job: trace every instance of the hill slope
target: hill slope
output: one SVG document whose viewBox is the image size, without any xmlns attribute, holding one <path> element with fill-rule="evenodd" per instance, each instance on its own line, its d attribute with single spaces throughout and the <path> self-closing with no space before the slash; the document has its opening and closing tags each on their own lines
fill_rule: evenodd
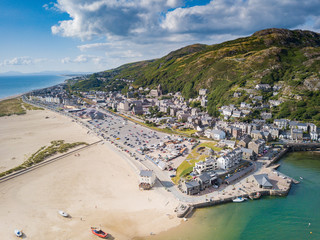
<svg viewBox="0 0 320 240">
<path fill-rule="evenodd" d="M 153 60 L 127 64 L 115 69 L 104 72 L 105 76 L 111 79 L 132 79 L 134 87 L 154 87 L 160 84 L 165 92 L 172 92 L 181 91 L 186 98 L 191 98 L 197 96 L 198 89 L 205 88 L 209 89 L 208 102 L 208 110 L 212 115 L 219 106 L 232 103 L 237 104 L 243 101 L 252 103 L 252 95 L 262 95 L 264 101 L 272 100 L 280 100 L 286 103 L 285 107 L 290 111 L 285 114 L 282 108 L 283 104 L 273 110 L 276 117 L 289 117 L 293 119 L 309 119 L 320 120 L 319 98 L 318 94 L 320 87 L 320 34 L 310 31 L 279 29 L 266 29 L 255 33 L 251 36 L 213 45 L 194 44 L 172 52 L 162 58 Z M 281 88 L 275 96 L 271 92 L 253 91 L 254 87 L 261 83 L 268 84 L 272 86 L 277 85 Z M 301 110 L 296 114 L 299 109 L 296 105 L 297 99 L 305 111 Z M 233 97 L 235 92 L 240 92 L 242 97 Z M 305 115 L 309 107 L 316 109 Z"/>
</svg>

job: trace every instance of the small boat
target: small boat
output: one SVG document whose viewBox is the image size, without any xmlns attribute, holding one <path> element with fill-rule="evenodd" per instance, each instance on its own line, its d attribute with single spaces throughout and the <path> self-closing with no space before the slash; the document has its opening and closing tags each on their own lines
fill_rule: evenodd
<svg viewBox="0 0 320 240">
<path fill-rule="evenodd" d="M 69 214 L 61 210 L 58 211 L 58 212 L 61 216 L 66 217 L 70 216 L 69 215 Z"/>
<path fill-rule="evenodd" d="M 301 180 L 303 180 L 303 177 L 300 177 Z"/>
<path fill-rule="evenodd" d="M 14 232 L 17 237 L 22 237 L 23 234 L 21 230 L 15 229 Z"/>
<path fill-rule="evenodd" d="M 108 234 L 109 233 L 106 233 L 99 228 L 93 227 L 91 227 L 91 230 L 93 234 L 102 238 L 106 238 Z"/>
<path fill-rule="evenodd" d="M 261 197 L 261 193 L 259 192 L 258 192 L 251 198 L 254 200 L 259 199 Z"/>
<path fill-rule="evenodd" d="M 234 200 L 232 201 L 237 203 L 242 202 L 246 200 L 246 198 L 240 197 L 234 199 L 232 199 Z"/>
</svg>

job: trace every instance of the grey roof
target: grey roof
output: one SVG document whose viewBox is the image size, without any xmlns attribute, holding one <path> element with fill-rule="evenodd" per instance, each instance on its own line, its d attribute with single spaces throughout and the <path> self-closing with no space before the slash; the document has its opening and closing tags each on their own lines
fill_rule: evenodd
<svg viewBox="0 0 320 240">
<path fill-rule="evenodd" d="M 249 172 L 253 169 L 253 165 L 250 166 L 245 168 L 245 169 L 234 174 L 229 178 L 225 181 L 229 184 L 243 176 Z"/>
<path fill-rule="evenodd" d="M 254 175 L 255 178 L 259 185 L 262 185 L 264 187 L 273 187 L 273 185 L 269 182 L 268 175 L 266 174 L 260 174 L 258 175 Z"/>
<path fill-rule="evenodd" d="M 143 177 L 151 177 L 153 173 L 153 171 L 149 170 L 141 170 L 140 172 L 140 176 Z"/>
<path fill-rule="evenodd" d="M 210 181 L 211 177 L 206 173 L 202 173 L 199 177 L 199 179 L 203 182 Z"/>
<path fill-rule="evenodd" d="M 200 185 L 197 181 L 191 180 L 193 181 L 185 182 L 185 184 L 187 188 L 191 188 L 200 186 Z"/>
<path fill-rule="evenodd" d="M 245 148 L 241 148 L 241 151 L 246 153 L 253 154 L 253 150 L 251 149 Z"/>
</svg>

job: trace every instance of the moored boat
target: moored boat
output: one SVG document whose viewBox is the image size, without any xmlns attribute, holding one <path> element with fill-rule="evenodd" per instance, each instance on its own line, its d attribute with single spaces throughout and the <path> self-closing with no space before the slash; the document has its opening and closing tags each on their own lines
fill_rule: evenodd
<svg viewBox="0 0 320 240">
<path fill-rule="evenodd" d="M 91 230 L 93 234 L 102 238 L 106 238 L 108 234 L 109 233 L 106 233 L 99 228 L 93 227 L 91 227 Z"/>
<path fill-rule="evenodd" d="M 21 230 L 15 229 L 14 232 L 17 237 L 22 237 L 23 234 Z"/>
<path fill-rule="evenodd" d="M 259 199 L 261 197 L 261 193 L 259 192 L 257 192 L 257 193 L 249 196 L 250 199 L 253 200 Z"/>
<path fill-rule="evenodd" d="M 238 202 L 242 202 L 246 200 L 247 199 L 242 197 L 238 197 L 234 199 L 233 198 L 233 202 L 240 203 Z"/>
<path fill-rule="evenodd" d="M 255 199 L 259 199 L 261 197 L 261 193 L 259 192 L 257 192 L 253 197 L 254 201 Z"/>
</svg>

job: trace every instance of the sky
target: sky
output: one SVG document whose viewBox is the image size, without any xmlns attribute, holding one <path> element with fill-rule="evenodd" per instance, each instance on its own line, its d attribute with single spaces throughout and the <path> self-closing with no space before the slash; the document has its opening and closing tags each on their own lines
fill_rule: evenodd
<svg viewBox="0 0 320 240">
<path fill-rule="evenodd" d="M 213 44 L 250 35 L 257 31 L 268 28 L 275 28 L 300 29 L 320 32 L 320 0 L 314 0 L 179 0 L 45 0 L 0 0 L 0 73 L 11 71 L 17 71 L 27 73 L 49 71 L 96 72 L 114 68 L 126 63 L 162 57 L 172 51 L 185 46 L 196 43 Z"/>
</svg>

